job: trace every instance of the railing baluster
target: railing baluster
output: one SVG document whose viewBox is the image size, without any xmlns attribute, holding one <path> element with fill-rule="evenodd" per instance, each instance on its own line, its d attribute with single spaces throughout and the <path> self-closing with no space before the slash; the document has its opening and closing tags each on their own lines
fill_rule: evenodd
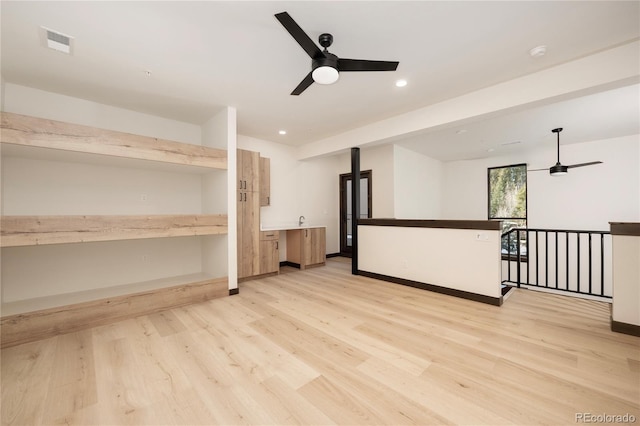
<svg viewBox="0 0 640 426">
<path fill-rule="evenodd" d="M 545 231 L 545 287 L 548 288 L 549 277 L 548 264 L 548 233 L 549 232 Z"/>
<path fill-rule="evenodd" d="M 540 262 L 538 260 L 538 239 L 539 239 L 538 235 L 538 231 L 536 231 L 536 285 L 540 285 L 540 281 L 538 267 L 540 264 Z"/>
<path fill-rule="evenodd" d="M 556 236 L 556 254 L 555 252 L 556 258 L 556 288 L 558 288 L 558 231 L 555 232 Z"/>
<path fill-rule="evenodd" d="M 527 276 L 526 280 L 528 284 L 530 280 L 529 274 L 531 260 L 529 243 L 530 239 L 530 234 L 528 229 L 525 230 L 526 240 L 526 245 L 527 251 L 526 249 L 527 261 Z"/>
<path fill-rule="evenodd" d="M 565 231 L 566 251 L 566 290 L 569 290 L 569 233 Z"/>
<path fill-rule="evenodd" d="M 591 234 L 589 234 L 589 294 L 591 294 L 591 257 L 592 259 L 591 252 Z"/>
<path fill-rule="evenodd" d="M 521 230 L 517 229 L 516 234 L 516 247 L 517 269 L 517 287 L 520 288 L 521 282 L 521 263 L 520 242 L 520 231 Z"/>
<path fill-rule="evenodd" d="M 507 252 L 508 275 L 508 279 L 510 283 L 511 281 L 511 230 L 507 235 Z"/>
<path fill-rule="evenodd" d="M 577 283 L 577 290 L 581 292 L 580 281 L 580 233 L 576 232 L 576 236 L 577 254 L 577 269 L 576 273 L 577 279 L 576 277 Z"/>
<path fill-rule="evenodd" d="M 600 237 L 600 249 L 601 281 L 601 290 L 600 295 L 603 296 L 604 294 L 604 236 L 601 232 Z"/>
</svg>

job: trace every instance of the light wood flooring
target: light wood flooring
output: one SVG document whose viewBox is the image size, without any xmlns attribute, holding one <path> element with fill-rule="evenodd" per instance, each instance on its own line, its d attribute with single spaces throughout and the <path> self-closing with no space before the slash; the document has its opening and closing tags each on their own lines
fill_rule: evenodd
<svg viewBox="0 0 640 426">
<path fill-rule="evenodd" d="M 351 276 L 349 262 L 330 259 L 325 267 L 287 273 L 241 284 L 240 294 L 1 350 L 1 419 L 3 425 L 70 424 L 121 424 L 144 425 L 177 424 L 347 424 L 465 424 L 488 425 L 513 424 L 576 424 L 576 413 L 633 415 L 640 423 L 640 338 L 609 331 L 609 304 L 516 289 L 501 308 L 366 278 Z"/>
</svg>

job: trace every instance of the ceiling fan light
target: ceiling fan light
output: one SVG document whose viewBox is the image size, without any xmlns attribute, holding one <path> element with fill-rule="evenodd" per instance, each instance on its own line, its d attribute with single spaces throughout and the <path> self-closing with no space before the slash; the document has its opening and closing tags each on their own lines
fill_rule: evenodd
<svg viewBox="0 0 640 426">
<path fill-rule="evenodd" d="M 557 176 L 564 175 L 568 173 L 568 166 L 565 166 L 561 164 L 557 163 L 557 164 L 551 167 L 550 170 L 550 175 L 553 176 Z"/>
<path fill-rule="evenodd" d="M 314 69 L 312 73 L 312 77 L 314 81 L 319 84 L 323 84 L 326 85 L 335 83 L 339 79 L 339 75 L 338 70 L 330 66 L 321 66 Z"/>
</svg>

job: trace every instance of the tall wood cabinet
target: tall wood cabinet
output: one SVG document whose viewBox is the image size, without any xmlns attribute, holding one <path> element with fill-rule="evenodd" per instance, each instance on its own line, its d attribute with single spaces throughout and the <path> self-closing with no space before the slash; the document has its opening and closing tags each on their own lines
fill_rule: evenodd
<svg viewBox="0 0 640 426">
<path fill-rule="evenodd" d="M 259 169 L 260 181 L 259 183 L 260 187 L 260 206 L 269 206 L 271 201 L 270 184 L 270 158 L 260 157 Z"/>
<path fill-rule="evenodd" d="M 259 153 L 245 150 L 237 150 L 237 204 L 237 212 L 238 218 L 237 222 L 238 254 L 238 279 L 246 278 L 260 273 L 260 260 L 259 256 L 260 236 L 260 214 Z"/>
</svg>

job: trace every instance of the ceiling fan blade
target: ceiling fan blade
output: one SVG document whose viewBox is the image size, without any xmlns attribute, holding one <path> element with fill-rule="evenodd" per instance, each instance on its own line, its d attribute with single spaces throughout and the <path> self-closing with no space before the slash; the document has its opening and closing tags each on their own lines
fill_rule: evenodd
<svg viewBox="0 0 640 426">
<path fill-rule="evenodd" d="M 573 168 L 587 166 L 593 165 L 600 164 L 603 162 L 601 161 L 592 161 L 594 162 L 581 163 L 572 165 L 568 165 L 567 168 Z"/>
<path fill-rule="evenodd" d="M 376 61 L 368 60 L 348 59 L 344 59 L 340 58 L 338 61 L 338 70 L 347 72 L 348 71 L 394 71 L 398 68 L 399 62 L 393 61 Z"/>
<path fill-rule="evenodd" d="M 528 169 L 527 172 L 536 171 L 549 171 L 549 168 L 544 168 L 540 169 Z"/>
<path fill-rule="evenodd" d="M 299 95 L 311 85 L 314 81 L 312 77 L 312 73 L 310 72 L 299 84 L 292 92 L 291 95 Z"/>
<path fill-rule="evenodd" d="M 287 12 L 284 12 L 274 15 L 294 39 L 305 51 L 312 59 L 325 56 L 323 52 L 320 49 L 292 18 Z"/>
</svg>

